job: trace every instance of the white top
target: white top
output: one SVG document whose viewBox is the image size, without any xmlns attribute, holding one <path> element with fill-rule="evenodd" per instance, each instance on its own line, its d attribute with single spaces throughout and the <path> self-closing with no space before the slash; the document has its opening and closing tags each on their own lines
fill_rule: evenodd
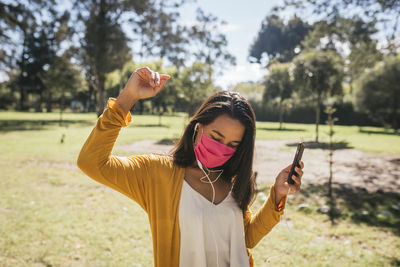
<svg viewBox="0 0 400 267">
<path fill-rule="evenodd" d="M 249 257 L 246 250 L 242 210 L 237 205 L 230 191 L 223 201 L 216 205 L 196 191 L 184 180 L 182 188 L 179 211 L 180 245 L 180 266 L 183 267 L 189 266 L 194 267 L 238 267 L 249 266 Z"/>
</svg>

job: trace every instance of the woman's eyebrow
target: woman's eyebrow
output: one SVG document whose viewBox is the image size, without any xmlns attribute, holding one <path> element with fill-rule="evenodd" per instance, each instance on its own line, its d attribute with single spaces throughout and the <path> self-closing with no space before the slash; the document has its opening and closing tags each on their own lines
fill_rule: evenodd
<svg viewBox="0 0 400 267">
<path fill-rule="evenodd" d="M 214 132 L 220 136 L 220 137 L 225 138 L 225 136 L 223 134 L 216 130 L 211 130 Z M 240 141 L 232 141 L 232 143 L 240 143 Z"/>
</svg>

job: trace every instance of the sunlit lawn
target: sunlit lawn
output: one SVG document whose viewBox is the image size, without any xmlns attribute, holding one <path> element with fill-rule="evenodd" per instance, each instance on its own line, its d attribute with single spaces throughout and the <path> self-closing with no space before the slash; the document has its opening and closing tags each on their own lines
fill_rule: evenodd
<svg viewBox="0 0 400 267">
<path fill-rule="evenodd" d="M 0 112 L 0 266 L 151 266 L 153 261 L 150 230 L 145 212 L 128 198 L 88 178 L 76 166 L 76 160 L 81 147 L 91 131 L 97 119 L 95 114 L 64 114 L 68 127 L 58 127 L 59 113 L 45 114 L 10 112 Z M 296 208 L 300 202 L 308 201 L 297 197 L 289 200 L 286 213 L 288 223 L 282 222 L 253 249 L 256 266 L 265 266 L 268 260 L 271 266 L 400 266 L 400 234 L 392 228 L 356 222 L 345 218 L 335 227 L 331 227 L 327 217 L 313 210 L 301 211 Z M 400 136 L 376 127 L 363 127 L 362 130 L 376 133 L 359 132 L 359 127 L 335 126 L 335 140 L 346 143 L 349 147 L 371 152 L 383 152 L 400 155 Z M 133 115 L 132 125 L 122 129 L 116 144 L 126 144 L 145 139 L 175 139 L 179 137 L 185 122 L 183 117 L 166 116 L 162 118 L 162 126 L 157 126 L 159 117 Z M 315 126 L 303 124 L 285 124 L 285 131 L 277 131 L 278 123 L 258 122 L 257 139 L 304 139 L 311 141 L 314 137 Z M 324 125 L 320 125 L 320 141 L 326 142 L 328 128 Z M 254 212 L 263 201 L 260 195 L 252 208 Z M 114 154 L 124 155 L 134 152 L 115 149 Z M 64 143 L 59 143 L 64 133 Z"/>
</svg>

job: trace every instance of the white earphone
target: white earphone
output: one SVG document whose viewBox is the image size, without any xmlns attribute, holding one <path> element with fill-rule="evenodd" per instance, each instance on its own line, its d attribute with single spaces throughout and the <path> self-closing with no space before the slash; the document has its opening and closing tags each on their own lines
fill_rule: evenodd
<svg viewBox="0 0 400 267">
<path fill-rule="evenodd" d="M 212 208 L 214 208 L 215 194 L 215 189 L 213 185 L 213 183 L 217 181 L 221 175 L 223 171 L 222 169 L 221 172 L 214 181 L 211 181 L 211 180 L 208 175 L 205 171 L 202 164 L 201 163 L 197 158 L 195 155 L 197 163 L 199 167 L 203 172 L 206 175 L 202 177 L 201 176 L 200 181 L 204 183 L 209 183 L 211 186 L 213 191 L 213 195 L 211 204 Z M 219 255 L 218 246 L 215 237 L 215 233 L 213 229 L 211 228 L 213 232 L 213 239 L 215 246 L 216 250 L 217 266 L 219 267 Z M 193 148 L 195 144 L 194 137 L 194 136 L 197 130 L 198 126 L 199 123 L 197 122 L 194 128 L 194 131 L 192 139 L 193 141 Z M 206 176 L 208 180 L 208 182 L 203 181 L 203 180 Z M 209 172 L 210 173 L 211 171 L 207 169 Z"/>
</svg>

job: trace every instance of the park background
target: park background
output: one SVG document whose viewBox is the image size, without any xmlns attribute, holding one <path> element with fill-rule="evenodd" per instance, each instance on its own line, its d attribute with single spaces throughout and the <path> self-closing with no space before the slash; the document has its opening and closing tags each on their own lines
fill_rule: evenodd
<svg viewBox="0 0 400 267">
<path fill-rule="evenodd" d="M 112 153 L 120 156 L 156 152 L 168 152 L 181 134 L 189 118 L 205 98 L 219 90 L 238 91 L 249 100 L 257 116 L 256 151 L 254 168 L 257 173 L 258 193 L 251 208 L 254 213 L 266 199 L 268 190 L 280 170 L 291 163 L 298 140 L 306 143 L 303 159 L 305 165 L 302 189 L 297 195 L 289 196 L 284 219 L 253 250 L 255 266 L 400 266 L 400 79 L 399 32 L 400 0 L 352 0 L 222 1 L 98 0 L 68 1 L 42 0 L 10 1 L 0 0 L 0 266 L 151 266 L 153 262 L 151 236 L 146 214 L 139 206 L 124 196 L 90 179 L 76 165 L 77 155 L 102 112 L 109 97 L 116 97 L 134 70 L 144 66 L 171 76 L 164 89 L 154 98 L 139 101 L 132 109 L 132 123 L 122 130 Z"/>
</svg>

